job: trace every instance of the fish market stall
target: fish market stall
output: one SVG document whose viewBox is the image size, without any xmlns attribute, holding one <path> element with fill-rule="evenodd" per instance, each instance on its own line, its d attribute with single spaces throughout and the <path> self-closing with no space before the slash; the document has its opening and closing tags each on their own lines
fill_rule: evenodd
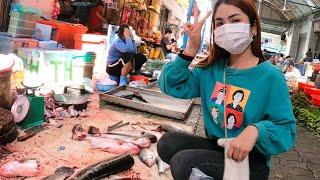
<svg viewBox="0 0 320 180">
<path fill-rule="evenodd" d="M 161 125 L 167 132 L 172 130 L 193 132 L 193 126 L 183 124 L 172 120 L 172 119 L 118 107 L 99 103 L 98 95 L 91 95 L 88 107 L 88 116 L 86 117 L 55 119 L 63 126 L 55 126 L 49 123 L 42 128 L 34 130 L 37 132 L 30 138 L 22 139 L 24 141 L 16 141 L 4 148 L 11 153 L 0 160 L 1 165 L 12 161 L 33 160 L 37 161 L 25 161 L 25 163 L 36 163 L 37 167 L 36 176 L 27 178 L 31 180 L 41 179 L 52 174 L 58 169 L 62 167 L 62 171 L 67 174 L 71 171 L 78 171 L 83 168 L 106 159 L 113 158 L 128 152 L 109 149 L 103 144 L 99 144 L 95 139 L 107 138 L 108 134 L 110 136 L 127 132 L 147 131 L 154 134 L 158 139 L 165 131 L 159 129 Z M 145 147 L 151 146 L 147 150 L 133 148 L 133 153 L 134 163 L 133 167 L 126 171 L 113 176 L 109 179 L 116 179 L 119 177 L 127 177 L 139 179 L 172 179 L 169 171 L 166 166 L 160 171 L 167 171 L 159 173 L 156 147 L 156 143 L 145 144 Z M 198 117 L 201 109 L 197 108 L 192 110 L 187 122 L 191 121 Z M 79 124 L 83 130 L 81 135 L 85 134 L 86 138 L 77 139 L 78 132 L 76 128 Z M 142 162 L 143 157 L 147 157 L 150 152 L 153 156 L 151 162 L 146 158 L 144 159 L 145 163 Z M 19 138 L 26 133 L 20 131 Z M 94 136 L 91 134 L 104 134 L 104 135 Z M 104 141 L 109 143 L 111 139 Z M 91 127 L 91 131 L 86 130 Z"/>
</svg>

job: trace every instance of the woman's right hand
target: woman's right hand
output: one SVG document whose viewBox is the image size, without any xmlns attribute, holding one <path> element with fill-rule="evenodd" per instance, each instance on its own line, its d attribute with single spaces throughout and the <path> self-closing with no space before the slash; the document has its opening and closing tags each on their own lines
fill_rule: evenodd
<svg viewBox="0 0 320 180">
<path fill-rule="evenodd" d="M 206 20 L 212 13 L 212 11 L 208 11 L 206 15 L 201 19 L 199 20 L 200 11 L 199 10 L 197 5 L 195 5 L 194 12 L 194 24 L 188 23 L 185 24 L 183 30 L 188 36 L 188 43 L 186 49 L 184 50 L 184 54 L 191 57 L 195 57 L 200 47 L 201 43 L 201 34 L 202 28 Z"/>
</svg>

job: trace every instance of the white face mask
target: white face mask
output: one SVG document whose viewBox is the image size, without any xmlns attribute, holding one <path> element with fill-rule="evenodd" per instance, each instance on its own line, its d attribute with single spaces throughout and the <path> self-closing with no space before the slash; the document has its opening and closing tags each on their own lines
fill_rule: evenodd
<svg viewBox="0 0 320 180">
<path fill-rule="evenodd" d="M 253 40 L 252 36 L 250 36 L 250 24 L 238 23 L 233 23 L 231 24 L 226 24 L 222 26 L 217 28 L 214 32 L 215 36 L 215 43 L 220 47 L 224 49 L 230 53 L 236 55 L 243 53 L 248 47 L 252 42 Z"/>
</svg>

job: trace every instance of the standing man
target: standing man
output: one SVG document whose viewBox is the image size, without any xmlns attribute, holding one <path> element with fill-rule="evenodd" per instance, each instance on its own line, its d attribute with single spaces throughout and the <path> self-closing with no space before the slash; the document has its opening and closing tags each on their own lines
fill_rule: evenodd
<svg viewBox="0 0 320 180">
<path fill-rule="evenodd" d="M 175 60 L 177 55 L 173 52 L 175 45 L 176 47 L 176 42 L 174 43 L 172 43 L 170 39 L 172 34 L 172 30 L 168 28 L 166 28 L 161 40 L 161 46 L 164 53 L 167 59 L 170 59 L 170 61 L 174 61 Z"/>
</svg>

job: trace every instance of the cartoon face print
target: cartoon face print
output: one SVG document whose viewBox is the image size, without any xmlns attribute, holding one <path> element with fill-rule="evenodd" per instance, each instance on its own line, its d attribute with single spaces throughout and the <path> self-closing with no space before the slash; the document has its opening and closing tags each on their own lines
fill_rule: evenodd
<svg viewBox="0 0 320 180">
<path fill-rule="evenodd" d="M 211 111 L 212 115 L 212 117 L 215 123 L 218 124 L 219 113 L 219 109 L 217 107 L 213 107 Z"/>
<path fill-rule="evenodd" d="M 222 105 L 224 102 L 224 95 L 225 97 L 224 89 L 220 89 L 217 94 L 217 97 L 213 98 L 212 100 L 215 104 L 220 105 Z"/>
<path fill-rule="evenodd" d="M 230 113 L 229 115 L 228 113 L 227 120 L 227 129 L 233 129 L 233 128 L 237 122 L 236 121 L 236 116 L 234 114 Z"/>
<path fill-rule="evenodd" d="M 236 111 L 242 112 L 243 110 L 243 109 L 240 104 L 243 100 L 244 98 L 244 91 L 242 90 L 238 90 L 234 92 L 232 96 L 232 103 L 228 104 L 227 107 L 233 109 L 238 110 Z"/>
</svg>

